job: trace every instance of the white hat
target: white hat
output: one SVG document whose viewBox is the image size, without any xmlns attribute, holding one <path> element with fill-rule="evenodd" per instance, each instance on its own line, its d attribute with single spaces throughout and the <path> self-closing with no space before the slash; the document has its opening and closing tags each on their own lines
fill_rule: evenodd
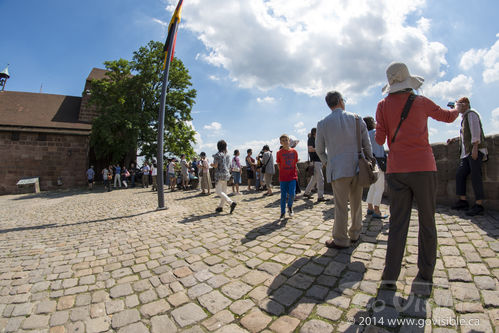
<svg viewBox="0 0 499 333">
<path fill-rule="evenodd" d="M 404 63 L 399 63 L 395 62 L 390 64 L 386 70 L 386 74 L 388 82 L 388 84 L 383 87 L 382 92 L 383 94 L 388 93 L 392 93 L 410 88 L 416 90 L 420 88 L 424 81 L 424 78 L 417 76 L 411 76 L 407 67 Z"/>
</svg>

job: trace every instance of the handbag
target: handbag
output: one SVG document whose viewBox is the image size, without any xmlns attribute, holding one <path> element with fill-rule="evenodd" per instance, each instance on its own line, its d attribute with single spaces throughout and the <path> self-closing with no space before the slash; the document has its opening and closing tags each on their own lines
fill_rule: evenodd
<svg viewBox="0 0 499 333">
<path fill-rule="evenodd" d="M 266 168 L 270 160 L 270 157 L 269 157 L 266 163 L 261 168 L 261 173 L 264 174 L 265 174 L 266 170 Z"/>
<path fill-rule="evenodd" d="M 233 157 L 232 162 L 231 171 L 234 172 L 241 172 L 241 170 L 237 165 L 235 162 L 235 160 Z"/>
<path fill-rule="evenodd" d="M 356 114 L 356 133 L 357 139 L 358 161 L 359 167 L 358 180 L 358 184 L 363 187 L 368 187 L 377 181 L 378 177 L 378 173 L 376 170 L 376 162 L 369 160 L 367 160 L 362 152 L 361 143 L 361 136 L 360 125 L 359 121 L 361 120 Z"/>
<path fill-rule="evenodd" d="M 387 162 L 387 158 L 385 157 L 375 157 L 376 159 L 377 164 L 379 168 L 382 172 L 386 172 Z"/>
</svg>

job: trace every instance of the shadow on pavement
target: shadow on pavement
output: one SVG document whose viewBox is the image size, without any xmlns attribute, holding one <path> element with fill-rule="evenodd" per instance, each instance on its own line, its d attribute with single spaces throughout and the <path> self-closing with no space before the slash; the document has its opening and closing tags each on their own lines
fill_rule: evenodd
<svg viewBox="0 0 499 333">
<path fill-rule="evenodd" d="M 140 213 L 130 215 L 113 217 L 106 218 L 94 220 L 77 222 L 73 223 L 65 224 L 54 224 L 54 223 L 42 225 L 30 226 L 13 228 L 0 230 L 0 234 L 19 231 L 33 230 L 53 228 L 62 227 L 66 227 L 84 224 L 97 223 L 105 222 L 110 221 L 136 217 L 154 212 L 157 210 L 151 210 L 153 211 L 148 211 Z"/>
<path fill-rule="evenodd" d="M 249 242 L 255 239 L 260 236 L 269 234 L 273 232 L 286 226 L 287 222 L 288 222 L 288 218 L 281 219 L 283 220 L 278 219 L 274 221 L 258 227 L 253 229 L 246 234 L 244 239 L 241 240 L 241 243 L 244 244 Z"/>
</svg>

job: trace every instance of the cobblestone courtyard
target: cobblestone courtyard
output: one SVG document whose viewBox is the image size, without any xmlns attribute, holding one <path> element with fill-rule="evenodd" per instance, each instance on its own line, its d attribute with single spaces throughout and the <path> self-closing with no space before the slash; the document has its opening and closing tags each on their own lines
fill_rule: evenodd
<svg viewBox="0 0 499 333">
<path fill-rule="evenodd" d="M 254 193 L 232 197 L 239 203 L 233 215 L 213 213 L 219 198 L 198 195 L 198 191 L 164 193 L 169 210 L 157 211 L 157 195 L 149 190 L 137 188 L 110 192 L 94 191 L 51 192 L 38 195 L 1 196 L 0 204 L 0 332 L 217 332 L 221 333 L 256 332 L 375 332 L 382 331 L 421 332 L 494 332 L 499 325 L 499 214 L 495 213 L 470 219 L 439 206 L 437 213 L 439 249 L 433 289 L 430 296 L 412 280 L 417 272 L 417 211 L 414 210 L 398 291 L 378 290 L 386 249 L 388 223 L 365 218 L 361 242 L 347 250 L 328 250 L 322 243 L 331 236 L 334 212 L 334 202 L 317 203 L 300 198 L 295 204 L 295 217 L 279 222 L 279 194 L 269 197 Z M 390 319 L 406 319 L 398 323 Z"/>
</svg>

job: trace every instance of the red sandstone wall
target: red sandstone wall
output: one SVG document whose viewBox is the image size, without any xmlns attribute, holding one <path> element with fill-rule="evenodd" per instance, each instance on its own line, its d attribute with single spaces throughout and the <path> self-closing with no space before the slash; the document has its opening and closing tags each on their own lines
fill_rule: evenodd
<svg viewBox="0 0 499 333">
<path fill-rule="evenodd" d="M 51 134 L 47 133 L 45 138 L 39 137 L 39 133 L 19 132 L 19 141 L 12 141 L 12 132 L 2 132 L 0 134 L 0 194 L 17 193 L 22 193 L 27 191 L 17 188 L 16 184 L 19 179 L 27 177 L 40 177 L 40 189 L 43 191 L 61 188 L 68 188 L 86 185 L 85 172 L 88 167 L 88 136 L 74 135 Z M 63 185 L 58 187 L 57 182 L 58 177 L 62 178 Z"/>
</svg>

